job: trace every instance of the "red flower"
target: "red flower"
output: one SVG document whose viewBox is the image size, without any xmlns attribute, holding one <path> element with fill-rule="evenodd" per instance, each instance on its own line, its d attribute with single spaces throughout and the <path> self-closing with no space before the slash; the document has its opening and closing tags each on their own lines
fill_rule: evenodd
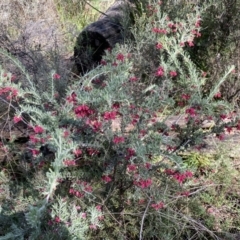
<svg viewBox="0 0 240 240">
<path fill-rule="evenodd" d="M 226 129 L 228 133 L 231 133 L 233 129 L 232 127 L 228 126 L 227 125 Z"/>
<path fill-rule="evenodd" d="M 11 100 L 12 98 L 16 98 L 18 94 L 18 90 L 12 87 L 3 87 L 1 88 L 0 89 L 0 95 L 7 93 L 9 94 L 7 97 L 8 100 Z"/>
<path fill-rule="evenodd" d="M 138 204 L 141 205 L 145 203 L 145 199 L 139 199 Z"/>
<path fill-rule="evenodd" d="M 80 198 L 84 197 L 84 193 L 82 193 L 79 191 L 75 191 L 74 194 L 76 197 Z"/>
<path fill-rule="evenodd" d="M 189 46 L 190 47 L 194 46 L 194 44 L 192 40 L 189 40 L 187 41 Z"/>
<path fill-rule="evenodd" d="M 188 100 L 190 99 L 190 95 L 188 94 L 182 94 L 182 96 L 181 96 L 183 100 L 189 101 Z"/>
<path fill-rule="evenodd" d="M 196 110 L 192 107 L 187 109 L 186 108 L 186 112 L 185 110 L 186 114 L 188 114 L 192 117 L 196 116 Z"/>
<path fill-rule="evenodd" d="M 163 47 L 164 46 L 160 43 L 157 43 L 156 45 L 156 49 L 162 49 Z"/>
<path fill-rule="evenodd" d="M 12 97 L 17 97 L 18 93 L 18 90 L 13 88 L 12 89 Z"/>
<path fill-rule="evenodd" d="M 164 208 L 164 203 L 162 202 L 158 202 L 160 203 L 151 204 L 151 208 L 152 207 L 156 210 L 158 210 Z"/>
<path fill-rule="evenodd" d="M 159 66 L 161 67 L 158 67 L 157 72 L 156 70 L 155 76 L 160 77 L 164 76 L 164 71 L 163 67 Z"/>
<path fill-rule="evenodd" d="M 89 227 L 90 229 L 97 230 L 98 226 L 95 224 L 91 224 Z"/>
<path fill-rule="evenodd" d="M 135 171 L 137 168 L 135 164 L 131 164 L 127 166 L 128 171 L 131 172 Z"/>
<path fill-rule="evenodd" d="M 66 130 L 63 132 L 64 139 L 65 138 L 66 138 L 70 136 L 70 132 Z"/>
<path fill-rule="evenodd" d="M 182 173 L 176 172 L 173 176 L 173 178 L 179 182 L 179 183 L 183 183 L 187 178 L 190 178 L 194 175 L 189 171 L 184 172 L 186 173 Z"/>
<path fill-rule="evenodd" d="M 116 102 L 112 105 L 112 109 L 117 110 L 120 108 L 120 103 Z"/>
<path fill-rule="evenodd" d="M 71 103 L 76 103 L 77 101 L 76 97 L 77 97 L 76 93 L 72 92 L 74 93 L 70 93 L 72 94 L 66 98 L 66 101 L 70 103 L 73 102 Z"/>
<path fill-rule="evenodd" d="M 31 149 L 31 151 L 34 157 L 35 156 L 37 155 L 41 152 L 39 150 L 35 149 Z"/>
<path fill-rule="evenodd" d="M 106 60 L 102 60 L 101 59 L 100 64 L 104 66 L 104 65 L 108 65 L 107 64 Z"/>
<path fill-rule="evenodd" d="M 92 126 L 95 132 L 99 131 L 101 129 L 102 125 L 102 123 L 98 121 L 94 121 L 92 124 Z"/>
<path fill-rule="evenodd" d="M 29 137 L 31 142 L 35 144 L 41 141 L 40 140 L 39 138 L 38 138 L 34 135 L 30 135 Z"/>
<path fill-rule="evenodd" d="M 123 62 L 124 60 L 124 55 L 121 53 L 119 53 L 116 58 L 118 60 Z"/>
<path fill-rule="evenodd" d="M 75 206 L 76 210 L 80 210 L 81 208 L 81 206 Z"/>
<path fill-rule="evenodd" d="M 97 205 L 96 208 L 98 211 L 101 211 L 102 206 L 101 205 Z"/>
<path fill-rule="evenodd" d="M 72 188 L 69 189 L 69 194 L 74 194 L 75 192 L 76 191 Z"/>
<path fill-rule="evenodd" d="M 202 77 L 206 77 L 207 73 L 208 72 L 202 72 L 201 75 Z"/>
<path fill-rule="evenodd" d="M 117 137 L 114 137 L 113 142 L 115 144 L 123 143 L 125 141 L 124 137 L 119 136 L 115 136 Z"/>
<path fill-rule="evenodd" d="M 132 119 L 131 124 L 135 125 L 137 122 L 138 124 L 138 122 L 140 118 L 141 117 L 137 114 L 136 114 L 132 116 Z"/>
<path fill-rule="evenodd" d="M 177 24 L 171 23 L 169 23 L 168 26 L 173 32 L 176 32 L 177 30 Z"/>
<path fill-rule="evenodd" d="M 57 215 L 54 220 L 56 223 L 60 223 L 61 221 L 61 220 Z"/>
<path fill-rule="evenodd" d="M 189 171 L 187 171 L 183 173 L 181 173 L 177 171 L 170 169 L 166 169 L 165 172 L 166 174 L 171 176 L 177 181 L 180 183 L 182 183 L 188 178 L 189 178 L 193 177 L 193 173 Z"/>
<path fill-rule="evenodd" d="M 44 131 L 44 129 L 40 126 L 35 126 L 33 129 L 36 134 L 42 134 Z"/>
<path fill-rule="evenodd" d="M 77 165 L 75 161 L 76 160 L 64 160 L 63 163 L 64 161 L 64 165 L 69 166 L 76 166 Z"/>
<path fill-rule="evenodd" d="M 145 180 L 143 179 L 138 180 L 140 181 L 135 181 L 134 184 L 139 187 L 143 189 L 146 188 L 150 187 L 152 185 L 152 181 L 150 178 Z"/>
<path fill-rule="evenodd" d="M 112 178 L 108 175 L 104 175 L 103 174 L 102 179 L 105 183 L 108 183 L 112 181 Z"/>
<path fill-rule="evenodd" d="M 57 79 L 56 80 L 60 79 L 61 76 L 59 74 L 55 73 L 53 75 L 53 79 Z"/>
<path fill-rule="evenodd" d="M 133 76 L 132 78 L 131 76 L 129 80 L 132 82 L 135 82 L 139 79 L 137 77 Z"/>
<path fill-rule="evenodd" d="M 110 112 L 105 112 L 103 116 L 104 119 L 107 120 L 112 120 L 116 119 L 117 112 L 116 111 L 112 111 Z"/>
<path fill-rule="evenodd" d="M 127 151 L 126 159 L 128 160 L 132 158 L 130 157 L 133 157 L 136 153 L 134 149 L 130 148 L 128 148 Z"/>
<path fill-rule="evenodd" d="M 13 120 L 15 124 L 16 123 L 17 123 L 23 120 L 21 116 L 14 116 Z"/>
<path fill-rule="evenodd" d="M 181 47 L 184 47 L 185 45 L 184 41 L 183 43 L 182 41 L 180 44 Z"/>
<path fill-rule="evenodd" d="M 92 156 L 97 154 L 100 152 L 97 150 L 92 148 L 88 148 L 87 151 L 88 155 Z"/>
<path fill-rule="evenodd" d="M 195 27 L 199 28 L 201 23 L 201 19 L 198 19 L 195 24 Z"/>
<path fill-rule="evenodd" d="M 170 71 L 170 73 L 169 73 L 171 77 L 173 77 L 177 76 L 177 72 L 175 71 Z"/>
<path fill-rule="evenodd" d="M 151 164 L 147 162 L 146 164 L 145 162 L 145 168 L 149 170 L 152 166 Z"/>
<path fill-rule="evenodd" d="M 82 155 L 82 150 L 80 149 L 75 149 L 73 152 L 76 157 L 80 157 L 78 156 Z"/>
<path fill-rule="evenodd" d="M 89 106 L 82 104 L 84 105 L 78 105 L 80 106 L 76 107 L 74 111 L 77 116 L 77 117 L 81 118 L 79 117 L 88 117 L 94 113 L 95 112 L 88 107 Z"/>
<path fill-rule="evenodd" d="M 226 126 L 226 131 L 229 133 L 231 133 L 233 129 L 231 126 Z"/>
<path fill-rule="evenodd" d="M 153 28 L 152 31 L 156 33 L 167 34 L 167 31 L 165 29 Z"/>
<path fill-rule="evenodd" d="M 225 114 L 221 114 L 220 116 L 221 120 L 223 120 L 227 118 L 227 115 Z"/>
<path fill-rule="evenodd" d="M 10 81 L 13 82 L 17 79 L 17 76 L 16 75 L 12 75 Z"/>
<path fill-rule="evenodd" d="M 176 181 L 177 179 L 177 182 L 182 183 L 183 183 L 183 182 L 186 178 L 184 174 L 178 173 L 177 173 L 173 175 L 173 177 Z"/>
<path fill-rule="evenodd" d="M 221 98 L 221 94 L 222 93 L 218 92 L 214 95 L 214 98 L 219 99 L 217 98 Z"/>
<path fill-rule="evenodd" d="M 224 134 L 218 134 L 217 137 L 220 141 L 224 140 L 225 136 Z"/>
<path fill-rule="evenodd" d="M 93 129 L 95 132 L 100 131 L 101 127 L 102 127 L 102 123 L 98 121 L 95 120 L 93 121 L 89 119 L 87 119 L 86 124 L 90 125 Z"/>
<path fill-rule="evenodd" d="M 197 38 L 200 37 L 201 37 L 201 33 L 199 31 L 193 30 L 192 32 Z"/>
<path fill-rule="evenodd" d="M 192 178 L 193 177 L 193 173 L 191 171 L 187 171 L 183 174 L 188 178 Z"/>
<path fill-rule="evenodd" d="M 84 187 L 84 191 L 91 193 L 93 190 L 91 186 L 89 185 L 88 185 Z"/>
<path fill-rule="evenodd" d="M 167 175 L 173 175 L 177 172 L 174 170 L 170 169 L 166 169 L 165 172 Z"/>
</svg>

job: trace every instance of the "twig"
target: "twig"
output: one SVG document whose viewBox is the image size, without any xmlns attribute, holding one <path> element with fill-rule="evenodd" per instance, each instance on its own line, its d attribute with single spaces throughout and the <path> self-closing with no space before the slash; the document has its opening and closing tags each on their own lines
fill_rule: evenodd
<svg viewBox="0 0 240 240">
<path fill-rule="evenodd" d="M 107 17 L 109 16 L 105 13 L 96 8 L 92 5 L 86 0 L 84 0 L 85 3 L 95 10 L 103 15 L 107 16 Z"/>
<path fill-rule="evenodd" d="M 0 101 L 1 101 L 8 105 L 8 106 L 16 111 L 18 110 L 14 105 L 4 99 L 5 98 L 0 97 Z M 23 119 L 22 118 L 22 122 L 25 122 L 23 123 L 28 124 L 28 122 Z"/>
<path fill-rule="evenodd" d="M 4 102 L 5 103 L 15 110 L 17 110 L 17 108 L 3 98 L 1 97 L 0 96 L 0 101 Z"/>
<path fill-rule="evenodd" d="M 151 201 L 151 197 L 148 202 L 147 206 L 142 217 L 141 224 L 141 226 L 139 236 L 139 240 L 142 240 L 142 234 L 143 230 L 144 220 L 146 216 L 149 206 L 152 200 Z"/>
</svg>

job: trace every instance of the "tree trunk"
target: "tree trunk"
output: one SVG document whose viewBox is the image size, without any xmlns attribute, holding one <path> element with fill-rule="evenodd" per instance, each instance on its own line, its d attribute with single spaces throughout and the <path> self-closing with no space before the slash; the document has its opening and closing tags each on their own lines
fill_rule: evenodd
<svg viewBox="0 0 240 240">
<path fill-rule="evenodd" d="M 97 21 L 92 23 L 85 28 L 83 30 L 79 35 L 76 42 L 74 50 L 74 58 L 75 64 L 73 68 L 73 73 L 79 75 L 83 75 L 98 65 L 106 49 L 114 47 L 116 43 L 123 43 L 124 39 L 130 38 L 129 27 L 134 23 L 133 16 L 133 8 L 134 4 L 132 4 L 133 0 L 116 0 L 109 8 L 105 13 L 101 15 Z"/>
</svg>

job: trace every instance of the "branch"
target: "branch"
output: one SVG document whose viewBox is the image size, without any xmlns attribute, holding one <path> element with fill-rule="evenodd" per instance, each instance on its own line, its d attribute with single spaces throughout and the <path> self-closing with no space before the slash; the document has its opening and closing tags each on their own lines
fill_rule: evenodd
<svg viewBox="0 0 240 240">
<path fill-rule="evenodd" d="M 148 202 L 147 206 L 142 217 L 141 224 L 141 226 L 139 236 L 139 240 L 142 240 L 143 239 L 142 236 L 143 229 L 144 221 L 145 218 L 150 204 L 152 200 L 151 201 L 151 197 Z"/>
</svg>

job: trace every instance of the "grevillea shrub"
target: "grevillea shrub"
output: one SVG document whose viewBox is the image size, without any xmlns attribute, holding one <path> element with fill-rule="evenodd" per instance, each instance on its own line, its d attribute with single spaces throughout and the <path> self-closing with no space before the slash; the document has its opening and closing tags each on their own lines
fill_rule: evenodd
<svg viewBox="0 0 240 240">
<path fill-rule="evenodd" d="M 28 89 L 11 80 L 11 75 L 1 70 L 1 83 L 0 94 L 2 99 L 9 102 L 10 108 L 13 101 L 18 103 L 19 107 L 12 120 L 16 125 L 23 121 L 29 132 L 28 149 L 18 157 L 24 159 L 27 168 L 24 178 L 12 177 L 5 171 L 1 172 L 2 176 L 10 178 L 11 185 L 16 184 L 19 190 L 16 198 L 9 198 L 1 208 L 1 220 L 4 224 L 1 233 L 7 239 L 164 239 L 190 239 L 193 235 L 196 239 L 216 237 L 206 223 L 196 218 L 194 210 L 188 207 L 192 198 L 201 191 L 191 187 L 197 179 L 196 169 L 188 169 L 179 152 L 189 148 L 202 148 L 207 135 L 215 133 L 219 138 L 224 137 L 223 132 L 237 125 L 236 121 L 225 122 L 226 118 L 233 118 L 234 114 L 228 104 L 218 99 L 218 91 L 220 86 L 231 73 L 235 67 L 229 67 L 224 75 L 206 96 L 202 91 L 207 79 L 191 60 L 184 47 L 194 45 L 194 39 L 201 36 L 201 14 L 209 6 L 204 6 L 200 9 L 194 5 L 191 13 L 181 18 L 169 19 L 168 14 L 162 10 L 161 3 L 150 4 L 147 11 L 137 19 L 133 32 L 135 42 L 108 49 L 99 66 L 68 87 L 65 98 L 59 99 L 56 87 L 61 77 L 58 73 L 52 73 L 49 79 L 49 90 L 40 94 L 26 73 L 26 79 L 29 83 Z M 7 153 L 11 152 L 11 145 L 6 142 L 0 147 Z M 203 123 L 209 120 L 215 124 L 205 132 Z M 171 117 L 177 115 L 183 119 L 182 125 L 178 121 L 170 122 Z M 32 120 L 25 120 L 24 113 Z M 3 52 L 7 58 L 13 58 Z M 205 217 L 204 213 L 196 216 Z"/>
</svg>

